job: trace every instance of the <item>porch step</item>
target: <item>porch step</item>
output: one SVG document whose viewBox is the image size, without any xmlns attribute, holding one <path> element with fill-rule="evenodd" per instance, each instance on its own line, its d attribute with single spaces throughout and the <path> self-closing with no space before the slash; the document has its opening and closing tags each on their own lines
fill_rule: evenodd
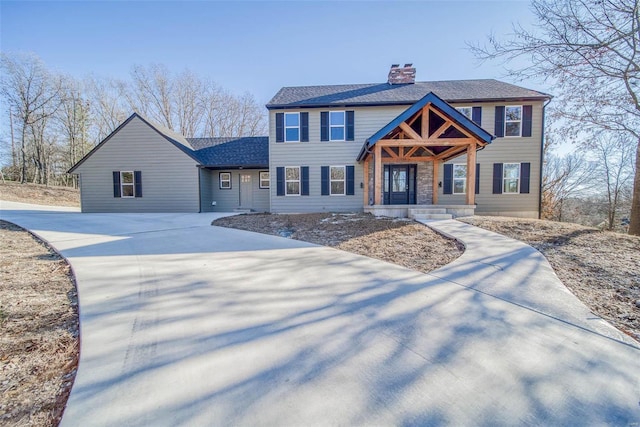
<svg viewBox="0 0 640 427">
<path fill-rule="evenodd" d="M 416 214 L 409 216 L 413 219 L 418 220 L 440 220 L 453 219 L 453 215 L 452 214 L 442 213 L 436 213 L 430 214 L 425 213 L 421 214 Z"/>
<path fill-rule="evenodd" d="M 409 215 L 431 214 L 446 214 L 447 212 L 446 208 L 410 208 L 409 211 Z"/>
<path fill-rule="evenodd" d="M 241 213 L 249 213 L 253 212 L 253 210 L 248 208 L 236 208 L 235 207 L 234 212 Z"/>
</svg>

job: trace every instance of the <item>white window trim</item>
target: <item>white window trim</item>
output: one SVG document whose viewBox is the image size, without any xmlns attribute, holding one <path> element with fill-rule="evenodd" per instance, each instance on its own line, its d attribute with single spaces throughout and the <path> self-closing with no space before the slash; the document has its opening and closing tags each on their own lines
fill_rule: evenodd
<svg viewBox="0 0 640 427">
<path fill-rule="evenodd" d="M 523 120 L 523 105 L 506 105 L 504 115 L 504 125 L 503 134 L 505 138 L 517 138 L 522 136 Z M 507 120 L 507 108 L 512 107 L 520 107 L 520 120 Z M 519 131 L 519 135 L 513 135 L 507 136 L 507 123 L 514 123 L 516 122 L 520 122 Z"/>
<path fill-rule="evenodd" d="M 269 171 L 259 171 L 259 188 L 262 189 L 269 189 L 270 187 L 270 175 Z M 262 178 L 262 174 L 267 174 L 267 176 L 266 180 Z M 263 186 L 263 181 L 266 181 L 266 186 Z"/>
<path fill-rule="evenodd" d="M 301 194 L 301 167 L 299 166 L 285 166 L 285 171 L 284 169 L 285 175 L 285 196 L 300 196 Z M 287 179 L 287 169 L 298 169 L 298 179 L 296 180 L 291 180 Z M 288 191 L 288 185 L 286 185 L 290 182 L 298 182 L 298 193 L 289 194 Z"/>
<path fill-rule="evenodd" d="M 464 195 L 466 194 L 467 182 L 467 173 L 466 169 L 467 165 L 462 163 L 454 163 L 452 169 L 452 195 Z M 455 175 L 455 170 L 456 166 L 464 166 L 465 168 L 465 178 L 456 178 Z M 464 188 L 463 192 L 456 192 L 455 189 L 455 182 L 456 180 L 460 180 L 462 179 L 464 184 Z"/>
<path fill-rule="evenodd" d="M 464 115 L 464 113 L 462 113 L 461 109 L 469 109 L 470 111 L 470 116 L 468 117 L 465 115 L 468 119 L 472 121 L 473 113 L 473 106 L 458 106 L 460 107 L 455 107 L 460 113 Z"/>
<path fill-rule="evenodd" d="M 219 172 L 219 189 L 224 190 L 231 190 L 232 188 L 232 174 L 229 172 Z M 222 184 L 224 182 L 228 182 L 228 187 L 223 187 Z M 228 178 L 229 179 L 223 179 L 222 176 L 227 174 Z"/>
<path fill-rule="evenodd" d="M 328 119 L 329 125 L 329 141 L 346 141 L 346 129 L 347 125 L 346 118 L 346 111 L 329 111 L 329 115 Z M 331 122 L 331 114 L 333 113 L 342 113 L 343 115 L 344 121 L 343 119 L 344 124 L 342 125 L 332 125 Z M 332 139 L 332 134 L 331 129 L 334 128 L 338 128 L 340 127 L 344 128 L 343 129 L 343 139 Z"/>
<path fill-rule="evenodd" d="M 283 122 L 284 128 L 284 138 L 283 138 L 285 143 L 289 142 L 293 143 L 297 142 L 301 142 L 301 119 L 300 112 L 285 112 L 283 117 L 284 123 Z M 296 126 L 288 126 L 286 125 L 287 121 L 286 119 L 287 115 L 297 115 L 298 117 L 298 125 Z M 287 140 L 287 129 L 298 129 L 298 139 L 296 140 Z"/>
<path fill-rule="evenodd" d="M 346 194 L 346 166 L 342 165 L 338 165 L 340 166 L 329 166 L 329 192 L 330 196 L 345 196 Z M 343 169 L 343 177 L 345 177 L 341 180 L 337 179 L 332 179 L 331 176 L 331 169 L 333 168 L 339 168 Z M 333 193 L 332 190 L 332 185 L 330 185 L 334 182 L 343 182 L 343 192 L 341 193 Z"/>
<path fill-rule="evenodd" d="M 502 194 L 512 195 L 515 194 L 520 194 L 521 174 L 521 163 L 503 163 L 503 167 L 502 188 Z M 510 179 L 514 179 L 512 178 L 506 178 L 505 175 L 506 165 L 517 165 L 518 167 L 518 174 L 516 190 L 515 192 L 506 192 L 505 189 L 505 180 Z"/>
<path fill-rule="evenodd" d="M 135 198 L 135 172 L 133 171 L 120 171 L 120 194 L 121 198 Z M 123 174 L 125 174 L 126 173 L 130 173 L 132 177 L 132 183 L 124 183 Z M 133 191 L 131 196 L 125 196 L 124 193 L 124 187 L 127 186 L 131 186 Z"/>
</svg>

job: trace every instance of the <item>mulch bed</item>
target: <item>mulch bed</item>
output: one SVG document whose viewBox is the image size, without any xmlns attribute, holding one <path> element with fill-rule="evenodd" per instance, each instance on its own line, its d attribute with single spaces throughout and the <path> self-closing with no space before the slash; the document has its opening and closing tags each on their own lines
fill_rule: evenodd
<svg viewBox="0 0 640 427">
<path fill-rule="evenodd" d="M 320 213 L 316 214 L 247 214 L 222 218 L 214 221 L 212 225 L 233 228 L 286 237 L 335 248 L 383 260 L 422 272 L 428 272 L 452 262 L 462 254 L 463 246 L 459 243 L 443 236 L 422 225 L 410 220 L 381 217 L 377 218 L 369 214 L 359 213 Z"/>
<path fill-rule="evenodd" d="M 78 326 L 77 295 L 72 273 L 66 261 L 44 243 L 19 227 L 7 222 L 0 221 L 0 297 L 0 425 L 23 426 L 56 426 L 59 422 L 75 377 L 78 359 Z"/>
</svg>

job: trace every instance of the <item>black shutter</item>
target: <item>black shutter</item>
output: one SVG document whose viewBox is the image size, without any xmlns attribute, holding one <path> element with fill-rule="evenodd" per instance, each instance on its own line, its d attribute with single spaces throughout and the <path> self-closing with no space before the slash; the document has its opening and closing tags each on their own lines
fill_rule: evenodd
<svg viewBox="0 0 640 427">
<path fill-rule="evenodd" d="M 113 194 L 114 198 L 119 198 L 121 197 L 120 186 L 120 172 L 118 171 L 114 171 L 112 172 L 113 180 Z"/>
<path fill-rule="evenodd" d="M 284 196 L 285 194 L 285 174 L 284 167 L 277 167 L 276 170 L 277 192 L 277 196 Z"/>
<path fill-rule="evenodd" d="M 451 164 L 444 164 L 444 171 L 443 190 L 443 194 L 452 194 L 453 180 L 453 165 Z"/>
<path fill-rule="evenodd" d="M 303 142 L 308 142 L 309 140 L 309 113 L 307 112 L 301 112 L 300 115 L 300 141 Z"/>
<path fill-rule="evenodd" d="M 527 194 L 530 192 L 530 163 L 521 163 L 520 168 L 520 180 L 521 178 L 520 187 L 520 193 Z"/>
<path fill-rule="evenodd" d="M 354 111 L 346 111 L 346 140 L 349 141 L 353 141 L 354 139 Z"/>
<path fill-rule="evenodd" d="M 480 184 L 480 164 L 477 163 L 476 166 L 475 188 L 475 194 L 479 194 Z"/>
<path fill-rule="evenodd" d="M 277 143 L 284 142 L 284 113 L 276 113 L 276 141 Z"/>
<path fill-rule="evenodd" d="M 354 187 L 354 177 L 355 173 L 354 166 L 350 165 L 352 166 L 346 166 L 346 195 L 353 195 L 355 194 Z"/>
<path fill-rule="evenodd" d="M 329 141 L 329 112 L 321 112 L 321 141 Z"/>
<path fill-rule="evenodd" d="M 310 195 L 309 194 L 309 167 L 307 166 L 303 166 L 299 169 L 301 169 L 301 195 L 306 196 Z"/>
<path fill-rule="evenodd" d="M 328 166 L 321 166 L 321 195 L 330 195 L 330 167 Z"/>
<path fill-rule="evenodd" d="M 134 171 L 134 185 L 135 197 L 138 198 L 142 197 L 142 186 L 141 171 Z"/>
<path fill-rule="evenodd" d="M 483 107 L 477 106 L 472 108 L 472 121 L 479 126 L 481 126 L 482 108 Z"/>
<path fill-rule="evenodd" d="M 494 132 L 495 136 L 499 137 L 503 137 L 504 133 L 505 107 L 503 106 L 495 106 L 495 125 Z"/>
<path fill-rule="evenodd" d="M 493 194 L 502 194 L 503 171 L 503 163 L 493 163 Z"/>
<path fill-rule="evenodd" d="M 532 105 L 523 105 L 523 112 L 522 133 L 522 137 L 531 137 L 532 133 Z"/>
</svg>

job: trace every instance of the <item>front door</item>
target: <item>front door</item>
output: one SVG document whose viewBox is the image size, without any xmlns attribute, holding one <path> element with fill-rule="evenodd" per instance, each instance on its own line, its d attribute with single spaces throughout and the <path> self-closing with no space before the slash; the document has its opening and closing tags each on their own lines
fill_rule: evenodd
<svg viewBox="0 0 640 427">
<path fill-rule="evenodd" d="M 392 205 L 415 204 L 416 165 L 385 165 L 384 176 L 384 204 L 388 204 Z"/>
<path fill-rule="evenodd" d="M 240 207 L 249 209 L 252 208 L 252 197 L 253 195 L 251 174 L 240 174 Z"/>
</svg>

